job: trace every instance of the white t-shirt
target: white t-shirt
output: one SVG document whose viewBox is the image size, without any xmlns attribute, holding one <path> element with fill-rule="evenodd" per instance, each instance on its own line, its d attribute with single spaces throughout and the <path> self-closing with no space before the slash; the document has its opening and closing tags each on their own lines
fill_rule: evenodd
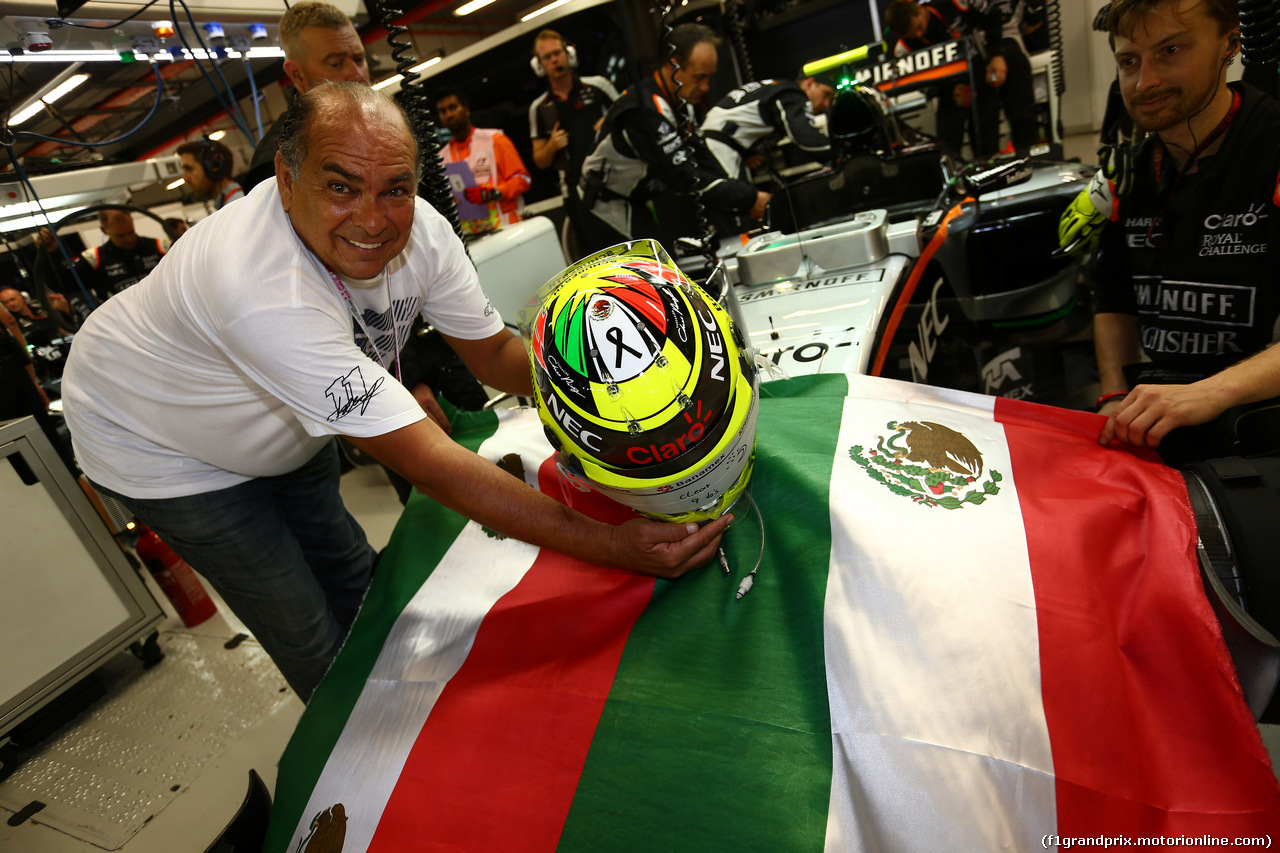
<svg viewBox="0 0 1280 853">
<path fill-rule="evenodd" d="M 97 308 L 74 339 L 63 380 L 64 411 L 79 463 L 91 481 L 136 499 L 178 497 L 222 489 L 254 478 L 288 473 L 305 463 L 334 433 L 364 438 L 389 433 L 425 417 L 420 405 L 373 356 L 350 310 L 325 268 L 294 233 L 273 180 L 190 228 L 146 279 Z M 345 288 L 391 369 L 395 340 L 402 346 L 417 313 L 448 336 L 477 340 L 497 333 L 504 324 L 481 290 L 473 267 L 445 219 L 421 199 L 417 199 L 412 233 L 405 250 L 386 267 L 385 285 Z"/>
</svg>

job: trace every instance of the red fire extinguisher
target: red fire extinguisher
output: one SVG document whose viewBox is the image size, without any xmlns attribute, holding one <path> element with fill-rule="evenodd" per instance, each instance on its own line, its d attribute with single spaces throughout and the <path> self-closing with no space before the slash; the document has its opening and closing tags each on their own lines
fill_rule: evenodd
<svg viewBox="0 0 1280 853">
<path fill-rule="evenodd" d="M 136 552 L 162 590 L 168 598 L 187 627 L 193 627 L 202 623 L 217 612 L 216 603 L 210 598 L 193 569 L 165 544 L 155 532 L 145 527 L 141 527 L 142 532 L 135 545 Z"/>
</svg>

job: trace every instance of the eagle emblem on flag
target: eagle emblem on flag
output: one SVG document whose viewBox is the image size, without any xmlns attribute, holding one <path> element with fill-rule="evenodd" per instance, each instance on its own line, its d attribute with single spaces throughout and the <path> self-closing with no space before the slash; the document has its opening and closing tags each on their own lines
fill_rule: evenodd
<svg viewBox="0 0 1280 853">
<path fill-rule="evenodd" d="M 893 492 L 926 506 L 940 506 L 947 509 L 958 509 L 968 504 L 978 505 L 999 493 L 1003 476 L 997 471 L 988 469 L 986 479 L 982 480 L 984 464 L 982 454 L 972 442 L 961 433 L 949 427 L 932 422 L 890 421 L 885 426 L 892 433 L 887 437 L 878 435 L 875 447 L 852 446 L 849 451 L 850 458 L 863 468 L 869 476 Z"/>
</svg>

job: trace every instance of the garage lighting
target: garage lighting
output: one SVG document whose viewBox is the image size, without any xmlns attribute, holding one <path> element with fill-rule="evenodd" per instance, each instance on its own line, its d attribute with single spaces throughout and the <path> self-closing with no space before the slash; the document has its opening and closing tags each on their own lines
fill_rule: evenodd
<svg viewBox="0 0 1280 853">
<path fill-rule="evenodd" d="M 442 60 L 443 54 L 434 57 L 410 68 L 409 71 L 414 73 L 419 72 L 438 63 Z M 392 76 L 372 85 L 373 89 L 378 90 L 389 86 L 404 79 L 402 74 L 396 74 Z"/>
<path fill-rule="evenodd" d="M 15 54 L 0 48 L 0 65 L 11 63 L 50 62 L 62 64 L 77 62 L 121 62 L 121 55 L 114 50 L 52 50 L 36 53 L 26 52 Z M 199 48 L 188 53 L 181 48 L 174 48 L 177 54 L 167 50 L 150 57 L 146 54 L 135 54 L 136 59 L 148 58 L 154 61 L 175 61 L 189 57 L 201 60 L 218 59 L 217 51 L 209 52 Z M 239 54 L 247 60 L 284 58 L 284 50 L 279 47 L 253 47 L 246 53 Z"/>
<path fill-rule="evenodd" d="M 218 141 L 225 137 L 227 131 L 223 130 L 218 130 L 209 134 L 209 139 L 213 141 Z"/>
<path fill-rule="evenodd" d="M 45 106 L 53 103 L 90 78 L 88 74 L 72 74 L 68 77 L 65 72 L 53 81 L 50 90 L 38 96 L 28 103 L 19 108 L 9 120 L 10 126 L 15 126 L 31 118 L 43 110 Z M 67 71 L 75 71 L 74 67 Z"/>
<path fill-rule="evenodd" d="M 553 0 L 555 1 L 538 9 L 522 17 L 520 22 L 526 22 L 545 13 L 555 9 L 571 1 L 569 0 Z"/>
<path fill-rule="evenodd" d="M 491 4 L 495 0 L 470 0 L 470 2 L 466 3 L 454 11 L 454 16 L 464 16 Z"/>
</svg>

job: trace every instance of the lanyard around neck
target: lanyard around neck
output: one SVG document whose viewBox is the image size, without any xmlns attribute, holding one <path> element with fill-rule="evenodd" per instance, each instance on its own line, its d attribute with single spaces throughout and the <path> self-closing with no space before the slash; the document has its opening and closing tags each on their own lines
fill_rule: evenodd
<svg viewBox="0 0 1280 853">
<path fill-rule="evenodd" d="M 352 316 L 376 354 L 378 362 L 384 369 L 390 371 L 375 338 L 364 321 L 359 310 L 354 303 L 346 286 L 327 264 L 325 269 Z M 394 315 L 394 308 L 388 283 L 388 314 L 392 329 L 394 363 L 394 372 L 397 380 L 403 384 L 401 370 L 399 328 Z"/>
<path fill-rule="evenodd" d="M 1194 148 L 1185 164 L 1180 168 L 1174 183 L 1174 190 L 1177 186 L 1186 171 L 1193 167 L 1200 156 L 1206 150 L 1221 136 L 1225 133 L 1238 113 L 1242 99 L 1240 92 L 1233 91 L 1232 102 L 1226 114 L 1210 133 Z M 1158 136 L 1153 158 L 1157 183 L 1161 177 L 1166 144 Z"/>
<path fill-rule="evenodd" d="M 1233 98 L 1228 112 L 1213 130 L 1195 148 L 1188 159 L 1178 171 L 1169 189 L 1166 197 L 1158 213 L 1150 222 L 1147 229 L 1146 245 L 1155 245 L 1154 230 L 1168 213 L 1174 197 L 1187 171 L 1193 167 L 1200 155 L 1212 145 L 1219 137 L 1223 135 L 1231 124 L 1240 108 L 1242 98 L 1240 92 L 1233 90 Z M 1160 188 L 1165 147 L 1165 143 L 1157 137 L 1153 158 L 1157 188 L 1157 199 L 1161 195 Z"/>
</svg>

